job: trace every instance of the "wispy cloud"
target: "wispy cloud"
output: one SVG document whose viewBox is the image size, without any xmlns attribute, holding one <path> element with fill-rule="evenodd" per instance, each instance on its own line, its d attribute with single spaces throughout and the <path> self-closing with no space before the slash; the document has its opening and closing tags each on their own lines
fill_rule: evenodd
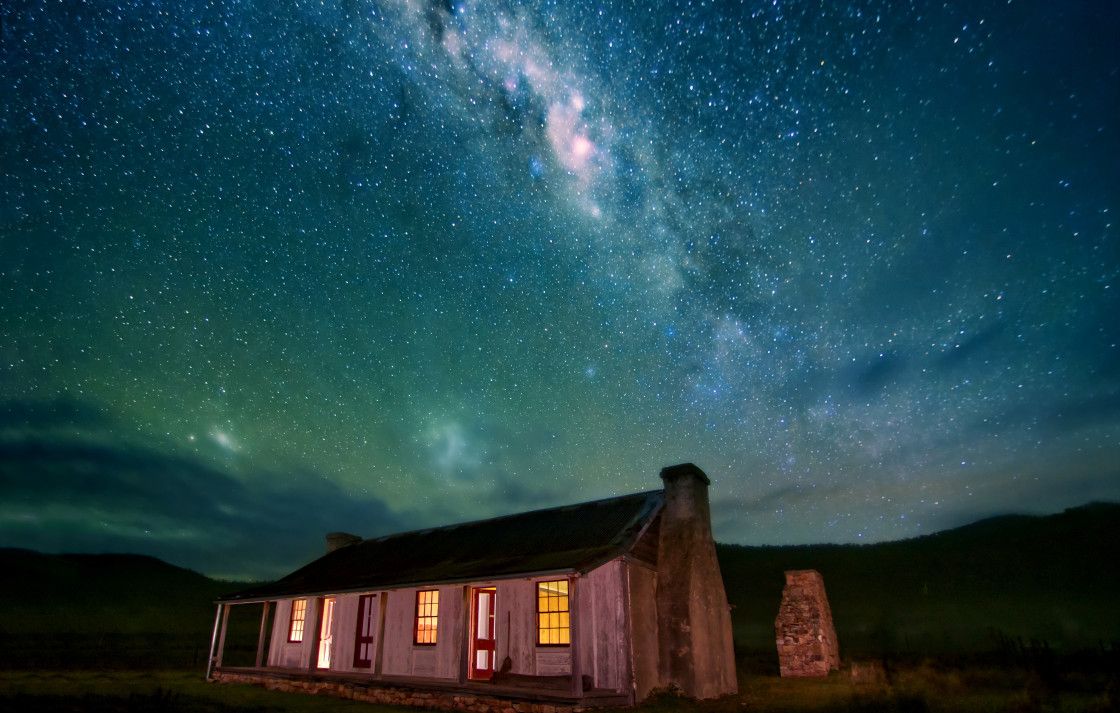
<svg viewBox="0 0 1120 713">
<path fill-rule="evenodd" d="M 346 492 L 332 482 L 298 465 L 286 470 L 252 469 L 233 472 L 221 461 L 174 449 L 153 438 L 127 440 L 114 436 L 113 418 L 90 404 L 55 402 L 38 404 L 12 402 L 0 409 L 0 544 L 50 551 L 124 551 L 151 554 L 207 573 L 235 577 L 268 577 L 278 575 L 320 554 L 325 532 L 344 529 L 368 536 L 404 529 L 405 519 L 378 499 Z M 58 426 L 65 423 L 72 427 L 60 432 Z"/>
</svg>

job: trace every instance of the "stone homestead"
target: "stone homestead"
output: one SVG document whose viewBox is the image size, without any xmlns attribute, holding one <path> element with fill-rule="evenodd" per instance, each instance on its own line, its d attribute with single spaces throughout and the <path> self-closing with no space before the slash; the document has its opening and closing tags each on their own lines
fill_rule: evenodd
<svg viewBox="0 0 1120 713">
<path fill-rule="evenodd" d="M 447 709 L 537 713 L 636 704 L 658 689 L 672 689 L 701 700 L 737 692 L 730 614 L 711 533 L 707 477 L 696 465 L 684 464 L 662 469 L 663 489 L 591 502 L 365 540 L 339 533 L 329 536 L 327 554 L 279 580 L 224 597 L 218 604 L 207 676 L 209 680 L 259 683 L 272 688 L 331 694 L 355 699 Z M 222 664 L 231 607 L 259 606 L 261 623 L 255 666 L 233 667 Z"/>
</svg>

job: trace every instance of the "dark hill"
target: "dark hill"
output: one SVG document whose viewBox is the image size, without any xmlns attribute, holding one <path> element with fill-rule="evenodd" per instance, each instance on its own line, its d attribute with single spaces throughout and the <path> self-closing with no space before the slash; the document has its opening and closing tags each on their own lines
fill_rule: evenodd
<svg viewBox="0 0 1120 713">
<path fill-rule="evenodd" d="M 1120 588 L 1120 505 L 1096 503 L 1049 516 L 999 516 L 933 535 L 902 541 L 865 545 L 776 547 L 718 546 L 723 575 L 734 611 L 737 645 L 748 652 L 773 649 L 773 625 L 786 569 L 817 569 L 824 577 L 843 651 L 851 656 L 887 652 L 941 653 L 984 650 L 1007 644 L 1007 638 L 1044 641 L 1057 649 L 1074 650 L 1120 641 L 1120 610 L 1114 605 Z"/>
<path fill-rule="evenodd" d="M 956 655 L 995 649 L 1016 639 L 1045 641 L 1058 650 L 1072 651 L 1120 641 L 1120 609 L 1114 605 L 1120 588 L 1120 504 L 1093 504 L 1050 516 L 1004 516 L 916 539 L 870 545 L 767 547 L 716 545 L 733 613 L 737 648 L 750 657 L 773 658 L 773 621 L 780 601 L 784 570 L 812 568 L 823 573 L 844 657 L 899 653 Z M 0 612 L 0 669 L 78 667 L 199 667 L 205 665 L 216 596 L 243 588 L 245 584 L 217 581 L 147 556 L 133 555 L 47 555 L 24 550 L 0 549 Z M 230 639 L 243 638 L 246 649 L 254 649 L 260 609 L 236 606 Z"/>
<path fill-rule="evenodd" d="M 149 556 L 126 554 L 75 554 L 51 555 L 18 549 L 0 549 L 0 569 L 3 573 L 0 601 L 0 668 L 121 667 L 180 667 L 204 664 L 214 613 L 214 597 L 245 585 L 214 580 Z"/>
<path fill-rule="evenodd" d="M 0 549 L 0 565 L 8 582 L 0 591 L 0 608 L 13 616 L 0 617 L 0 633 L 57 631 L 78 632 L 102 632 L 109 630 L 118 633 L 151 632 L 175 633 L 198 630 L 193 621 L 200 615 L 207 620 L 213 616 L 213 598 L 239 585 L 212 580 L 196 572 L 177 567 L 150 556 L 126 554 L 75 554 L 49 555 L 20 549 Z"/>
</svg>

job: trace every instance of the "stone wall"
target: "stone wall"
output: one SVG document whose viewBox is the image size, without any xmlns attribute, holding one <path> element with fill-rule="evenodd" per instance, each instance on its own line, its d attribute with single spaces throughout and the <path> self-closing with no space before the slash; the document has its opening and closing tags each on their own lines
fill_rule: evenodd
<svg viewBox="0 0 1120 713">
<path fill-rule="evenodd" d="M 840 661 L 836 634 L 822 576 L 815 570 L 785 571 L 786 580 L 778 615 L 775 622 L 776 639 L 781 677 L 827 676 L 830 670 L 838 669 Z"/>
<path fill-rule="evenodd" d="M 737 676 L 730 613 L 710 525 L 709 478 L 695 464 L 687 463 L 663 468 L 660 475 L 664 482 L 665 503 L 660 516 L 656 592 L 659 675 L 658 688 L 675 688 L 688 697 L 706 699 L 737 693 Z"/>
<path fill-rule="evenodd" d="M 407 706 L 448 711 L 463 711 L 469 713 L 581 713 L 586 707 L 565 703 L 546 703 L 512 700 L 468 692 L 415 689 L 393 686 L 372 682 L 368 683 L 344 680 L 306 679 L 270 676 L 266 674 L 223 672 L 219 670 L 213 673 L 212 680 L 222 683 L 235 683 L 259 685 L 271 690 L 323 695 L 373 703 Z"/>
</svg>

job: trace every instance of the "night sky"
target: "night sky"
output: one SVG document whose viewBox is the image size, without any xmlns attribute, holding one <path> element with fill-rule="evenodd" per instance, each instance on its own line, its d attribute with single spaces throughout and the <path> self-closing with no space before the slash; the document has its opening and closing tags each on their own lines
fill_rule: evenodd
<svg viewBox="0 0 1120 713">
<path fill-rule="evenodd" d="M 578 0 L 538 3 L 329 0 L 11 1 L 0 12 L 0 544 L 52 551 L 141 551 L 218 576 L 275 576 L 322 552 L 324 532 L 343 529 L 368 536 L 658 488 L 661 466 L 693 460 L 711 475 L 714 528 L 719 541 L 752 544 L 879 541 L 929 533 L 1002 512 L 1047 512 L 1120 495 L 1120 5 L 1112 2 L 674 2 L 658 4 Z"/>
</svg>

